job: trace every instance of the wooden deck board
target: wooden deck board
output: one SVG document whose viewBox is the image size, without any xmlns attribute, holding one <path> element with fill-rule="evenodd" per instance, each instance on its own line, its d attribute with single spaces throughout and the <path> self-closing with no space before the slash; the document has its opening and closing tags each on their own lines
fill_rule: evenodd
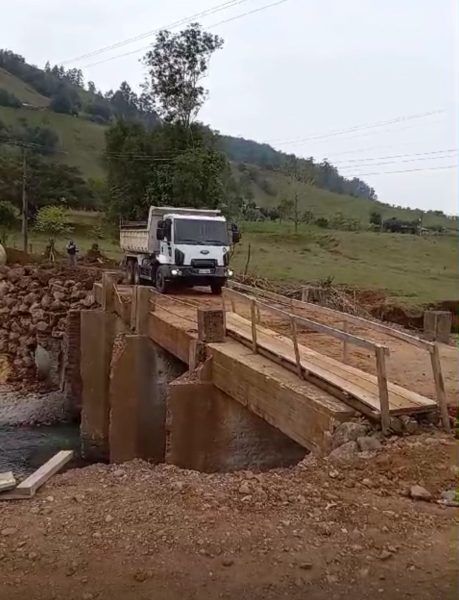
<svg viewBox="0 0 459 600">
<path fill-rule="evenodd" d="M 362 371 L 349 365 L 345 365 L 330 357 L 326 357 L 310 349 L 300 345 L 299 349 L 304 369 L 333 385 L 344 392 L 349 394 L 373 410 L 380 411 L 377 377 L 373 375 Z M 436 408 L 436 402 L 395 384 L 389 383 L 389 399 L 390 409 L 393 414 L 430 410 Z M 288 338 L 261 326 L 257 326 L 257 343 L 262 347 L 286 360 L 292 364 L 296 364 L 293 345 L 292 341 Z M 227 313 L 227 330 L 250 342 L 252 341 L 251 325 L 248 320 L 233 313 Z"/>
</svg>

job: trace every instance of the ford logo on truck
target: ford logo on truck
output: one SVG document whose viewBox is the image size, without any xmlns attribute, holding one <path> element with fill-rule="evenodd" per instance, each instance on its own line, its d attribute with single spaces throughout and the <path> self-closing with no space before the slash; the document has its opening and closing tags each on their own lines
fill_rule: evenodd
<svg viewBox="0 0 459 600">
<path fill-rule="evenodd" d="M 209 250 L 201 250 L 200 253 L 204 255 L 208 255 L 209 254 Z"/>
</svg>

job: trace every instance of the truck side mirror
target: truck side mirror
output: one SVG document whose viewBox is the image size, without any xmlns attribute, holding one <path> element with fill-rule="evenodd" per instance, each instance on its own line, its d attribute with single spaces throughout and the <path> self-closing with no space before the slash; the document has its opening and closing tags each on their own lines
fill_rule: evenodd
<svg viewBox="0 0 459 600">
<path fill-rule="evenodd" d="M 163 228 L 164 236 L 167 240 L 169 242 L 171 241 L 172 235 L 172 222 L 170 219 L 166 219 L 163 224 Z"/>
<path fill-rule="evenodd" d="M 163 221 L 159 221 L 157 227 L 156 234 L 156 238 L 158 241 L 162 241 L 164 238 L 164 223 Z"/>
<path fill-rule="evenodd" d="M 239 243 L 241 238 L 241 234 L 237 226 L 238 225 L 233 224 L 231 227 L 232 235 L 232 240 L 233 244 L 235 244 Z"/>
</svg>

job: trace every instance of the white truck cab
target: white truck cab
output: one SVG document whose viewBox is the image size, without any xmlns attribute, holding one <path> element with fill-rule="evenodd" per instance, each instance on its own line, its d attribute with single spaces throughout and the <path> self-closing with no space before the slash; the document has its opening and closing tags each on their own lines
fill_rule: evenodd
<svg viewBox="0 0 459 600">
<path fill-rule="evenodd" d="M 120 230 L 120 245 L 124 253 L 124 263 L 127 273 L 128 282 L 134 284 L 144 280 L 151 281 L 161 293 L 166 293 L 173 283 L 184 286 L 210 285 L 213 293 L 219 294 L 227 278 L 233 276 L 229 264 L 231 246 L 239 241 L 241 235 L 234 224 L 229 228 L 225 217 L 217 210 L 207 210 L 150 206 L 147 222 L 133 222 L 122 224 Z"/>
</svg>

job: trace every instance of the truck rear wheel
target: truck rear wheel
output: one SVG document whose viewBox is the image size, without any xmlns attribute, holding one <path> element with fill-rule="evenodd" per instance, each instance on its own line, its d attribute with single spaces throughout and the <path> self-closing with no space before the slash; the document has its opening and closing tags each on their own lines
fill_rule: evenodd
<svg viewBox="0 0 459 600">
<path fill-rule="evenodd" d="M 165 272 L 165 271 L 162 267 L 158 267 L 156 271 L 155 286 L 158 292 L 162 294 L 166 294 L 170 287 L 169 282 L 166 281 Z"/>
</svg>

